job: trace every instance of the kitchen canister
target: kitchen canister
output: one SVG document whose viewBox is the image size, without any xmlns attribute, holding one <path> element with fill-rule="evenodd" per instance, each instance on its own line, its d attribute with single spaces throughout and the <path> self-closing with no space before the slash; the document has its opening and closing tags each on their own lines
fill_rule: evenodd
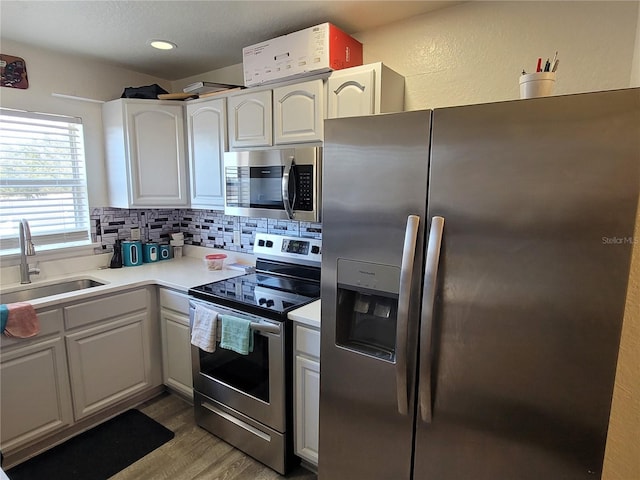
<svg viewBox="0 0 640 480">
<path fill-rule="evenodd" d="M 142 245 L 141 241 L 122 241 L 122 250 L 123 266 L 133 266 L 142 265 L 143 261 L 142 250 Z"/>
<path fill-rule="evenodd" d="M 160 246 L 159 244 L 159 259 L 162 260 L 167 260 L 171 258 L 171 249 L 170 245 L 165 244 L 161 244 Z"/>
<path fill-rule="evenodd" d="M 224 265 L 224 261 L 228 256 L 225 254 L 210 254 L 206 255 L 204 260 L 208 270 L 212 271 L 217 270 L 222 270 Z"/>
<path fill-rule="evenodd" d="M 159 249 L 159 245 L 156 243 L 150 242 L 142 245 L 143 259 L 143 263 L 150 263 L 158 261 L 160 258 Z"/>
</svg>

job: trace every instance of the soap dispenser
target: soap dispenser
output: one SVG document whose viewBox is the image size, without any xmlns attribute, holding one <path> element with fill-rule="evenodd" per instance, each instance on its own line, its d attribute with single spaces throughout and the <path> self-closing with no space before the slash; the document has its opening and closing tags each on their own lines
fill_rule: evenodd
<svg viewBox="0 0 640 480">
<path fill-rule="evenodd" d="M 110 268 L 120 268 L 123 266 L 122 255 L 122 249 L 121 240 L 116 240 L 114 246 L 114 252 L 110 264 Z"/>
</svg>

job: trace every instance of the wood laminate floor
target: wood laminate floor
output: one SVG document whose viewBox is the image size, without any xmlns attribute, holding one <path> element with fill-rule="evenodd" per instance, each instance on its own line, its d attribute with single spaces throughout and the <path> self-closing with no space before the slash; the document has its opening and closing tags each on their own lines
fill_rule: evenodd
<svg viewBox="0 0 640 480">
<path fill-rule="evenodd" d="M 141 405 L 140 410 L 174 432 L 176 436 L 170 441 L 112 477 L 110 480 L 275 480 L 283 479 L 316 480 L 316 475 L 301 467 L 297 468 L 285 477 L 272 470 L 196 425 L 194 419 L 193 406 L 174 394 L 163 394 Z"/>
</svg>

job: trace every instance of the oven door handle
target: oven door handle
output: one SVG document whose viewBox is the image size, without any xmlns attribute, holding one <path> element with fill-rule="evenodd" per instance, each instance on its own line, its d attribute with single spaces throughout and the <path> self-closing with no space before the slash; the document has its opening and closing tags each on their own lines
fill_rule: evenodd
<svg viewBox="0 0 640 480">
<path fill-rule="evenodd" d="M 266 322 L 253 322 L 253 320 L 250 324 L 250 328 L 254 331 L 262 333 L 266 333 L 275 335 L 279 336 L 282 332 L 281 328 L 281 324 L 274 324 Z M 203 305 L 213 309 L 217 309 L 217 306 L 209 306 L 204 302 L 192 299 L 190 299 L 190 321 L 193 322 L 193 313 L 195 309 L 196 304 Z M 220 310 L 218 310 L 218 315 L 216 319 L 220 321 L 223 314 L 219 313 Z M 235 315 L 240 317 L 242 316 L 237 314 L 239 313 L 229 312 L 230 315 Z"/>
<path fill-rule="evenodd" d="M 263 323 L 251 322 L 250 327 L 252 330 L 264 333 L 269 333 L 279 335 L 281 331 L 279 326 Z"/>
<path fill-rule="evenodd" d="M 250 322 L 250 328 L 251 330 L 263 333 L 269 333 L 278 335 L 281 333 L 281 329 L 279 325 L 273 325 L 268 323 Z M 222 315 L 218 315 L 216 319 L 220 322 L 222 322 Z"/>
</svg>

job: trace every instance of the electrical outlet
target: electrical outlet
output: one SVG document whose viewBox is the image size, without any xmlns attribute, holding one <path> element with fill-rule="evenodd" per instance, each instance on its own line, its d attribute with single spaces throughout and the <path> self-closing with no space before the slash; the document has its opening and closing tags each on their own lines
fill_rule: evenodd
<svg viewBox="0 0 640 480">
<path fill-rule="evenodd" d="M 234 244 L 239 246 L 241 243 L 241 235 L 240 231 L 234 231 L 234 235 L 233 242 Z"/>
<path fill-rule="evenodd" d="M 140 228 L 136 227 L 137 228 L 131 228 L 131 240 L 140 240 Z"/>
</svg>

